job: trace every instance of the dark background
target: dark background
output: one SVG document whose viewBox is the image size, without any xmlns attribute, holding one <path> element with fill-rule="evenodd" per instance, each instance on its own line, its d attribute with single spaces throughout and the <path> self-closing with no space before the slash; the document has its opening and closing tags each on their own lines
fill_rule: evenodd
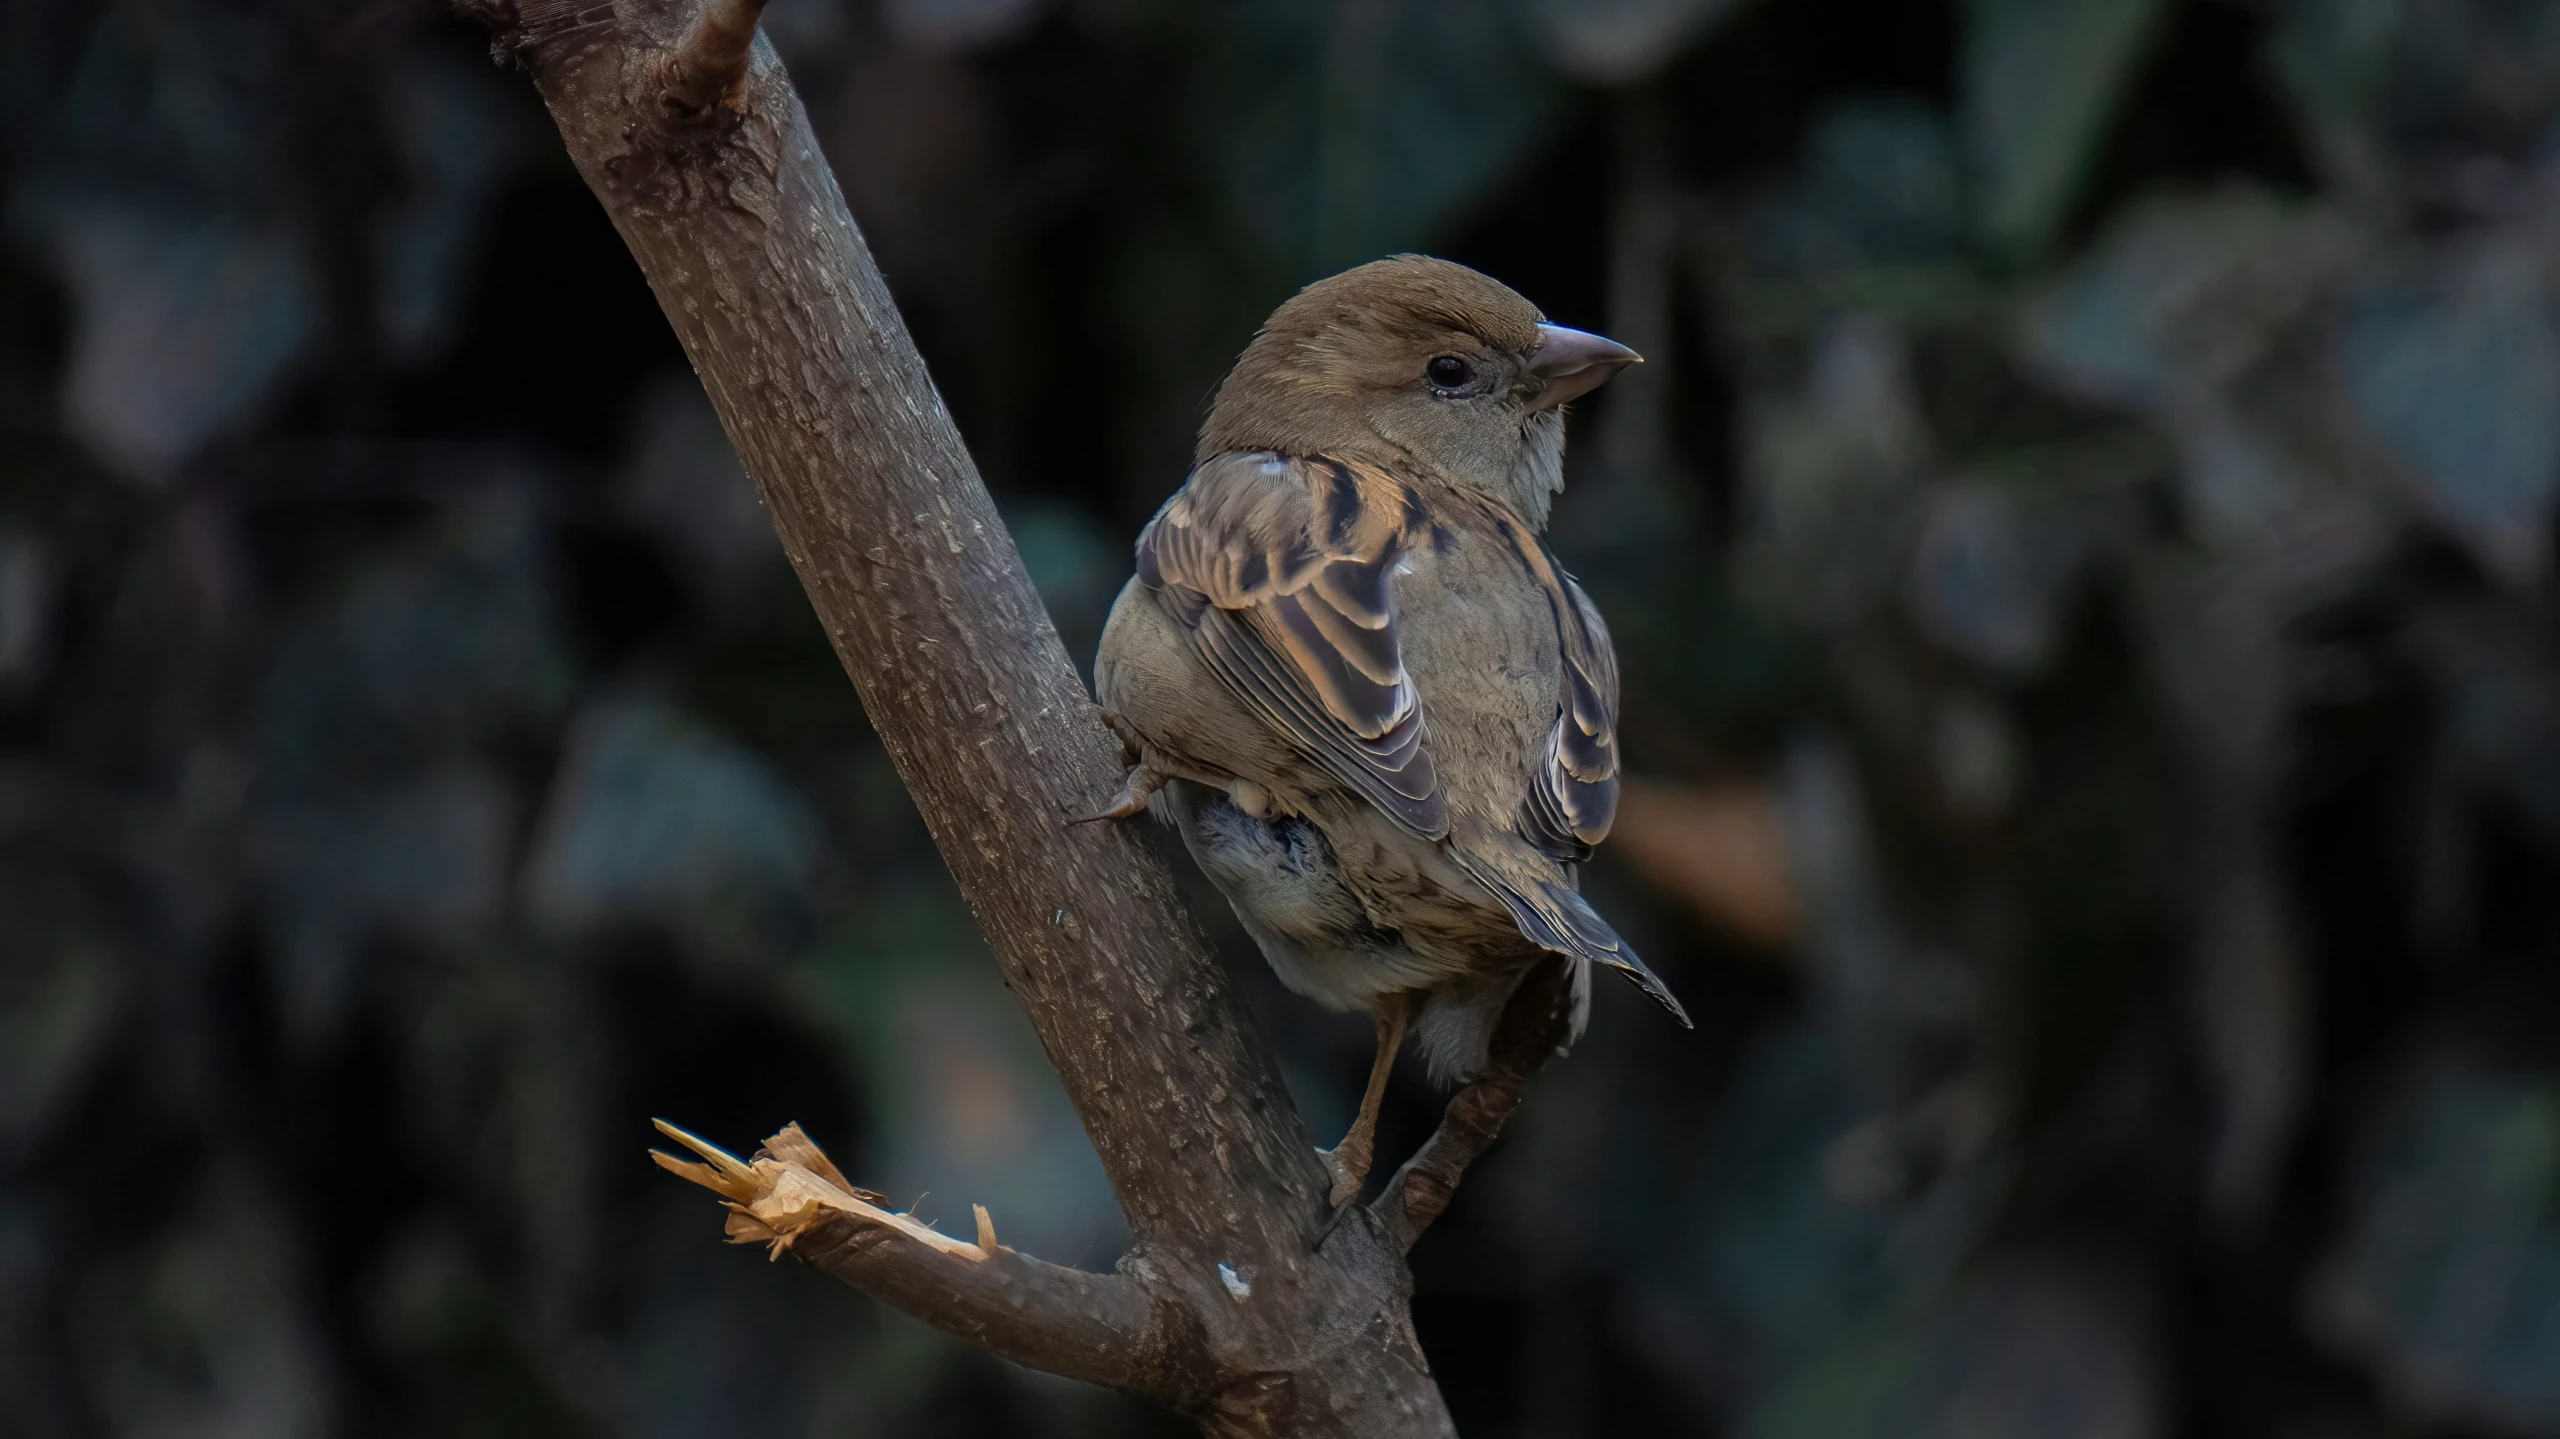
<svg viewBox="0 0 2560 1439">
<path fill-rule="evenodd" d="M 2543 0 L 1651 0 L 1178 4 L 1171 0 L 775 0 L 767 25 L 1072 650 L 1087 657 L 1139 523 L 1177 483 L 1209 390 L 1263 313 L 1303 281 L 1408 247 L 1470 262 L 1650 360 L 1583 408 L 1554 539 L 1618 631 L 1634 779 L 1592 892 L 1703 1020 L 1684 1034 L 1620 986 L 1415 1256 L 1420 1333 L 1468 1435 L 2355 1439 L 2560 1434 L 2559 671 L 2552 565 L 2560 441 L 2560 5 Z M 653 301 L 519 76 L 427 4 L 244 0 L 4 0 L 0 41 L 0 1435 L 1170 1435 L 1132 1404 L 994 1364 L 815 1275 L 720 1246 L 717 1207 L 646 1163 L 656 1114 L 738 1148 L 797 1118 L 858 1178 L 961 1233 L 976 1201 L 1026 1250 L 1106 1266 L 1121 1239 L 1097 1166 L 828 651 Z M 1201 895 L 1320 1135 L 1339 1131 L 1365 1067 L 1367 1028 L 1281 993 L 1212 895 Z M 1426 1133 L 1437 1098 L 1409 1072 L 1390 1103 L 1386 1163 Z"/>
</svg>

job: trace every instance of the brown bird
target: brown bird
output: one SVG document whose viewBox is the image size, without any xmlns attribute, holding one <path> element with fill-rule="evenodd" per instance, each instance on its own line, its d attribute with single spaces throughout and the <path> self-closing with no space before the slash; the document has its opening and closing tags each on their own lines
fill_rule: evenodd
<svg viewBox="0 0 2560 1439">
<path fill-rule="evenodd" d="M 1554 325 L 1509 287 L 1450 261 L 1399 255 L 1312 284 L 1273 313 L 1219 389 L 1187 481 L 1147 525 L 1100 644 L 1095 679 L 1105 713 L 1137 758 L 1112 818 L 1150 807 L 1169 820 L 1291 990 L 1377 1020 L 1380 1046 L 1357 1120 L 1329 1157 L 1337 1207 L 1356 1197 L 1369 1166 L 1383 1087 L 1410 1023 L 1436 1077 L 1462 1079 L 1481 1067 L 1504 1002 L 1544 954 L 1574 963 L 1574 1036 L 1587 1018 L 1591 965 L 1614 967 L 1687 1024 L 1677 1000 L 1577 891 L 1576 867 L 1609 832 L 1618 791 L 1616 658 L 1600 614 L 1539 538 L 1562 480 L 1563 406 L 1640 358 L 1612 340 Z"/>
</svg>

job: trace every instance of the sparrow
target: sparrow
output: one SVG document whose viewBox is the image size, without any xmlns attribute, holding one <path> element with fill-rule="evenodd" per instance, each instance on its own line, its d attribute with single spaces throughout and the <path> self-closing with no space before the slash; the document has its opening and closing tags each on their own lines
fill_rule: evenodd
<svg viewBox="0 0 2560 1439">
<path fill-rule="evenodd" d="M 1405 254 L 1313 283 L 1274 311 L 1221 384 L 1200 435 L 1192 471 L 1137 539 L 1135 573 L 1115 600 L 1095 660 L 1097 699 L 1134 759 L 1120 797 L 1094 819 L 1152 812 L 1171 823 L 1287 987 L 1335 1010 L 1367 1012 L 1379 1044 L 1357 1119 L 1328 1157 L 1337 1209 L 1356 1197 L 1369 1169 L 1386 1078 L 1410 1031 L 1436 1079 L 1465 1080 L 1483 1065 L 1493 1028 L 1517 984 L 1548 954 L 1573 965 L 1572 1042 L 1587 1023 L 1592 967 L 1615 969 L 1688 1025 L 1678 1000 L 1578 892 L 1578 867 L 1610 831 L 1618 794 L 1618 666 L 1601 614 L 1540 538 L 1563 475 L 1564 407 L 1641 358 L 1613 340 L 1555 325 L 1506 285 L 1453 262 Z"/>
</svg>

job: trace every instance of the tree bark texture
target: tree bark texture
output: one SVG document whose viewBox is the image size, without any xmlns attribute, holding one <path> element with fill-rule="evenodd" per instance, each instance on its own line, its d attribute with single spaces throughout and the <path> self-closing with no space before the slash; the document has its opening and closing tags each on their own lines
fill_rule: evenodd
<svg viewBox="0 0 2560 1439">
<path fill-rule="evenodd" d="M 1177 905 L 1165 863 L 1133 825 L 1063 823 L 1113 791 L 1122 755 L 1080 682 L 866 249 L 781 64 L 755 28 L 758 0 L 457 0 L 495 32 L 494 53 L 529 69 L 572 157 L 646 275 L 759 491 L 829 637 L 1097 1148 L 1135 1238 L 1116 1275 L 1065 1270 L 1003 1249 L 982 1217 L 980 1243 L 949 1240 L 878 1207 L 791 1129 L 748 1164 L 686 1138 L 709 1165 L 663 1160 L 730 1199 L 732 1237 L 775 1245 L 894 1305 L 1015 1361 L 1135 1392 L 1194 1415 L 1211 1434 L 1401 1436 L 1452 1432 L 1410 1326 L 1404 1249 L 1418 1228 L 1394 1185 L 1376 1208 L 1329 1225 L 1326 1180 L 1276 1068 L 1199 932 Z"/>
</svg>

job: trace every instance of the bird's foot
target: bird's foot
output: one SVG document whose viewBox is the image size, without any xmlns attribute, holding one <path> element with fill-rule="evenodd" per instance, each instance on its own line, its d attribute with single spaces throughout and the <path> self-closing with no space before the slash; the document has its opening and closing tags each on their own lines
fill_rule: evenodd
<svg viewBox="0 0 2560 1439">
<path fill-rule="evenodd" d="M 1333 1149 L 1317 1151 L 1331 1180 L 1329 1203 L 1338 1214 L 1354 1204 L 1365 1184 L 1373 1159 L 1373 1146 L 1366 1135 L 1355 1132 Z"/>
<path fill-rule="evenodd" d="M 1333 1149 L 1317 1151 L 1331 1177 L 1330 1201 L 1337 1216 L 1355 1203 L 1372 1167 L 1378 1121 L 1393 1063 L 1401 1049 L 1412 1009 L 1410 996 L 1398 995 L 1388 998 L 1378 1016 L 1377 1046 L 1371 1071 L 1359 1109 L 1349 1130 Z"/>
<path fill-rule="evenodd" d="M 1168 781 L 1168 776 L 1141 760 L 1127 769 L 1120 789 L 1109 804 L 1097 811 L 1070 818 L 1069 825 L 1131 818 L 1146 811 L 1150 797 Z"/>
</svg>

